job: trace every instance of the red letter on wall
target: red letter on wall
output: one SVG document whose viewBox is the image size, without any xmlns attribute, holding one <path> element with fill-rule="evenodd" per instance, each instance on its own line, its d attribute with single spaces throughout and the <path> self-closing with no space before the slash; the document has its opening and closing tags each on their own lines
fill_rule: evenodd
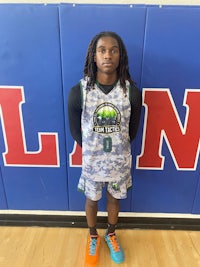
<svg viewBox="0 0 200 267">
<path fill-rule="evenodd" d="M 164 156 L 162 156 L 162 149 L 163 139 L 165 139 L 172 157 L 175 165 L 178 170 L 195 170 L 198 161 L 199 151 L 200 125 L 199 121 L 200 107 L 200 90 L 186 90 L 183 104 L 186 109 L 184 126 L 181 122 L 169 89 L 144 89 L 143 94 L 143 104 L 145 107 L 146 112 L 144 122 L 142 148 L 141 154 L 137 158 L 137 168 L 146 169 L 163 169 L 164 165 Z"/>
<path fill-rule="evenodd" d="M 39 139 L 39 150 L 33 152 L 27 151 L 26 146 L 25 134 L 24 131 L 22 114 L 21 107 L 22 103 L 24 103 L 24 96 L 23 87 L 0 87 L 0 105 L 1 119 L 6 150 L 3 156 L 5 166 L 12 166 L 49 167 L 59 167 L 60 163 L 59 162 L 58 139 L 57 133 L 38 133 Z"/>
<path fill-rule="evenodd" d="M 81 167 L 82 165 L 82 148 L 76 143 L 78 142 L 74 142 L 74 145 L 73 150 L 70 154 L 70 166 L 73 167 Z"/>
</svg>

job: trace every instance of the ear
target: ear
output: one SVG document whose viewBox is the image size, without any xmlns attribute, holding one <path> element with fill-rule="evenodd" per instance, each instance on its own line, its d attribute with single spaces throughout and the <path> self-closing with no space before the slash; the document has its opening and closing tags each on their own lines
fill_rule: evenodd
<svg viewBox="0 0 200 267">
<path fill-rule="evenodd" d="M 96 62 L 96 52 L 94 55 L 94 62 Z"/>
</svg>

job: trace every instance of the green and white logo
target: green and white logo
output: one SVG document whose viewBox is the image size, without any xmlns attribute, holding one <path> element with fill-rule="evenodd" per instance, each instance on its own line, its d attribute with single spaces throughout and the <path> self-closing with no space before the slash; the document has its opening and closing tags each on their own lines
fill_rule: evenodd
<svg viewBox="0 0 200 267">
<path fill-rule="evenodd" d="M 103 133 L 107 134 L 115 132 L 120 132 L 121 130 L 120 124 L 121 120 L 121 116 L 119 111 L 112 103 L 106 102 L 98 106 L 94 113 L 93 118 L 94 128 L 93 126 L 93 131 L 97 133 Z"/>
</svg>

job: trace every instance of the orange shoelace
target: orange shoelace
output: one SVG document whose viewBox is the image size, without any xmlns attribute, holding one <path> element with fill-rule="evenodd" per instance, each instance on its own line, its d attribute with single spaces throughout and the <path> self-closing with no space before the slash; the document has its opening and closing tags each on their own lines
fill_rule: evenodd
<svg viewBox="0 0 200 267">
<path fill-rule="evenodd" d="M 111 245 L 115 253 L 116 252 L 120 251 L 120 248 L 116 235 L 110 235 L 109 238 Z"/>
</svg>

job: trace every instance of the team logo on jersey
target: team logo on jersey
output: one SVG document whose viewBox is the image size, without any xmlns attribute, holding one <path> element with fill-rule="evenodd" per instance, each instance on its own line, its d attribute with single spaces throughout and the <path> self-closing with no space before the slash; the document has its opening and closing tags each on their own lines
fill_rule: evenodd
<svg viewBox="0 0 200 267">
<path fill-rule="evenodd" d="M 115 132 L 120 132 L 121 130 L 121 125 L 120 127 L 121 119 L 121 115 L 117 107 L 112 104 L 113 103 L 105 102 L 97 107 L 94 113 L 93 118 L 94 128 L 93 126 L 93 131 L 97 133 L 103 133 L 107 134 Z"/>
</svg>

